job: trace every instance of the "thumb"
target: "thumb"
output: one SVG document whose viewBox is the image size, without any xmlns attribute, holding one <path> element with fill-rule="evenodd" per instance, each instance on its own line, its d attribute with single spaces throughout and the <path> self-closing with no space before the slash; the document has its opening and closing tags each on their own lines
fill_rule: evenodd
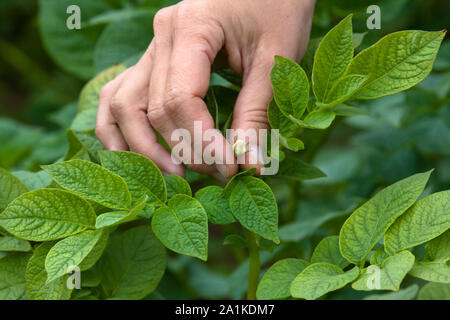
<svg viewBox="0 0 450 320">
<path fill-rule="evenodd" d="M 256 174 L 261 174 L 261 170 L 264 166 L 263 160 L 263 156 L 266 152 L 265 148 L 267 144 L 265 140 L 264 131 L 270 129 L 267 116 L 267 108 L 273 96 L 273 92 L 270 80 L 270 74 L 273 64 L 273 59 L 268 59 L 258 62 L 256 58 L 249 70 L 244 71 L 243 86 L 241 91 L 237 99 L 233 116 L 231 143 L 238 147 L 235 143 L 237 139 L 245 141 L 248 145 L 246 153 L 237 156 L 238 163 L 245 169 L 256 168 Z"/>
</svg>

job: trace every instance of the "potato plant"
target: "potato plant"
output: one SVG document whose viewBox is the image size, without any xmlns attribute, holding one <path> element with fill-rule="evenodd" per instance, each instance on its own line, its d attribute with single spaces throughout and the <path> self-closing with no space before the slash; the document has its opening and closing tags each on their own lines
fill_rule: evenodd
<svg viewBox="0 0 450 320">
<path fill-rule="evenodd" d="M 261 267 L 269 262 L 268 254 L 292 239 L 292 229 L 301 230 L 302 220 L 279 230 L 279 208 L 284 200 L 277 200 L 270 186 L 279 179 L 308 180 L 324 177 L 324 173 L 300 155 L 320 146 L 313 141 L 310 147 L 302 138 L 311 131 L 329 132 L 340 118 L 363 114 L 357 103 L 401 92 L 416 85 L 430 73 L 445 32 L 403 31 L 392 33 L 355 55 L 362 34 L 353 34 L 351 14 L 316 42 L 312 41 L 301 65 L 277 55 L 271 75 L 274 97 L 267 111 L 271 127 L 280 131 L 280 170 L 275 177 L 256 177 L 253 170 L 240 172 L 223 185 L 215 181 L 200 185 L 191 171 L 186 180 L 176 175 L 164 175 L 148 158 L 132 152 L 103 150 L 93 133 L 100 88 L 126 68 L 122 64 L 110 67 L 88 82 L 82 91 L 78 103 L 78 113 L 67 132 L 68 148 L 64 157 L 53 164 L 42 165 L 42 171 L 34 172 L 0 170 L 0 299 L 132 299 L 159 298 L 155 294 L 168 268 L 176 269 L 187 255 L 208 265 L 209 234 L 216 229 L 232 230 L 224 240 L 225 245 L 240 253 L 249 252 L 236 271 L 248 277 L 244 289 L 248 299 L 317 299 L 345 287 L 358 291 L 374 291 L 369 299 L 410 299 L 417 296 L 419 285 L 401 286 L 406 276 L 429 282 L 420 291 L 419 298 L 448 298 L 450 278 L 450 189 L 428 194 L 425 189 L 433 170 L 417 173 L 383 188 L 351 210 L 351 214 L 340 222 L 339 234 L 323 236 L 307 260 L 289 256 L 277 259 L 262 276 Z M 216 94 L 222 88 L 237 92 L 241 84 L 230 72 L 219 72 L 212 77 L 210 91 L 206 99 L 218 126 L 226 129 L 230 117 L 222 117 L 217 105 L 223 103 Z M 44 40 L 57 60 L 74 59 L 74 53 L 57 46 L 50 36 L 50 24 L 43 24 Z M 101 16 L 102 8 L 96 7 L 88 32 L 95 32 L 96 24 L 112 16 Z M 80 271 L 81 289 L 68 286 L 76 269 Z M 91 73 L 87 54 L 79 58 L 86 60 L 85 68 L 72 70 L 84 76 Z M 54 9 L 44 0 L 42 6 L 44 16 Z M 104 60 L 97 60 L 97 69 L 102 70 Z M 142 11 L 128 13 L 140 16 Z"/>
</svg>

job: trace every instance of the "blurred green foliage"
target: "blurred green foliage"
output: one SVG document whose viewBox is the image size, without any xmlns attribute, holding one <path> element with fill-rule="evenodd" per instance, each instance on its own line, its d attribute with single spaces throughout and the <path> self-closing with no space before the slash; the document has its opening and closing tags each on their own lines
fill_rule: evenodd
<svg viewBox="0 0 450 320">
<path fill-rule="evenodd" d="M 38 171 L 39 165 L 51 163 L 63 157 L 67 149 L 65 132 L 76 115 L 78 95 L 85 82 L 104 69 L 118 63 L 129 66 L 136 62 L 152 38 L 151 19 L 157 9 L 176 1 L 132 0 L 20 0 L 1 0 L 0 5 L 0 166 L 13 171 L 20 170 Z M 283 244 L 262 252 L 261 259 L 264 267 L 283 257 L 294 257 L 309 259 L 314 247 L 323 236 L 337 234 L 341 224 L 353 209 L 381 188 L 415 173 L 435 168 L 425 194 L 450 188 L 450 42 L 446 38 L 439 53 L 432 73 L 419 85 L 402 93 L 358 104 L 369 115 L 348 117 L 324 133 L 311 130 L 304 133 L 305 145 L 311 146 L 300 153 L 305 161 L 311 162 L 328 175 L 308 182 L 290 181 L 279 178 L 267 178 L 276 195 L 280 209 L 280 234 Z M 404 29 L 439 30 L 449 25 L 450 5 L 449 1 L 431 0 L 357 0 L 317 0 L 311 39 L 322 36 L 337 22 L 350 13 L 354 14 L 354 32 L 366 33 L 359 51 L 372 44 L 385 34 Z M 238 232 L 234 225 L 211 229 L 210 256 L 207 266 L 185 256 L 174 256 L 169 260 L 168 270 L 159 287 L 149 298 L 241 298 L 246 289 L 248 262 L 242 249 L 221 246 L 226 234 Z M 89 10 L 82 11 L 82 30 L 76 36 L 63 27 L 55 34 L 50 27 L 54 23 L 65 24 L 65 8 L 70 4 L 77 4 Z M 225 123 L 236 96 L 235 90 L 218 87 L 214 91 L 218 104 L 220 121 Z M 366 7 L 377 3 L 381 8 L 381 30 L 366 30 Z M 361 298 L 367 295 L 349 288 L 327 297 L 343 299 Z M 194 189 L 211 182 L 211 178 L 188 172 L 188 178 Z"/>
</svg>

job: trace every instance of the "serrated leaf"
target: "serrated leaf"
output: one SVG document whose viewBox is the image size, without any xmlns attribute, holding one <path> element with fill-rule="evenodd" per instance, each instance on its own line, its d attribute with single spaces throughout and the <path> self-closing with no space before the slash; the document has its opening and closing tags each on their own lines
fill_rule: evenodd
<svg viewBox="0 0 450 320">
<path fill-rule="evenodd" d="M 364 300 L 412 300 L 416 297 L 418 290 L 419 292 L 419 287 L 416 283 L 404 289 L 400 290 L 396 292 L 392 292 L 381 294 L 376 294 L 370 295 L 365 297 Z"/>
<path fill-rule="evenodd" d="M 39 189 L 25 194 L 14 200 L 0 216 L 0 225 L 13 235 L 26 240 L 37 241 L 46 241 L 59 239 L 79 233 L 89 228 L 93 228 L 95 223 L 95 213 L 91 205 L 85 200 L 70 192 L 57 189 Z"/>
<path fill-rule="evenodd" d="M 8 236 L 4 236 L 6 237 L 0 237 L 0 251 L 4 251 L 5 252 L 10 251 L 27 252 L 32 250 L 30 243 L 27 241 Z"/>
<path fill-rule="evenodd" d="M 330 90 L 326 96 L 324 104 L 318 103 L 316 104 L 323 108 L 331 108 L 348 100 L 364 83 L 369 77 L 362 75 L 351 74 L 353 75 L 347 75 L 340 78 Z"/>
<path fill-rule="evenodd" d="M 276 200 L 269 186 L 260 179 L 249 176 L 241 176 L 236 181 L 237 183 L 232 192 L 229 201 L 230 207 L 234 216 L 243 226 L 261 236 L 278 244 L 279 243 L 278 232 L 278 209 Z"/>
<path fill-rule="evenodd" d="M 335 265 L 343 269 L 349 265 L 349 262 L 344 258 L 342 256 L 339 249 L 339 236 L 328 236 L 321 240 L 314 250 L 311 259 L 311 263 L 315 263 L 324 262 Z"/>
<path fill-rule="evenodd" d="M 270 267 L 265 273 L 258 286 L 256 294 L 258 300 L 269 300 L 290 298 L 291 294 L 290 290 L 292 281 L 309 265 L 309 262 L 299 259 L 288 258 L 288 259 L 279 260 Z"/>
<path fill-rule="evenodd" d="M 31 191 L 48 187 L 51 184 L 52 180 L 50 176 L 44 171 L 40 170 L 42 171 L 35 172 L 25 171 L 15 171 L 11 173 L 16 176 L 19 180 L 28 187 Z"/>
<path fill-rule="evenodd" d="M 343 75 L 353 56 L 354 46 L 352 28 L 352 15 L 349 15 L 327 33 L 320 43 L 315 53 L 312 77 L 312 82 L 313 90 L 317 100 L 321 102 L 325 101 L 328 93 L 338 80 Z"/>
<path fill-rule="evenodd" d="M 9 203 L 21 195 L 29 191 L 29 189 L 16 177 L 12 174 L 7 171 L 7 170 L 0 168 L 0 211 L 6 208 Z"/>
<path fill-rule="evenodd" d="M 96 164 L 82 160 L 71 160 L 50 165 L 42 166 L 45 171 L 50 174 L 54 181 L 62 187 L 71 191 L 87 199 L 98 203 L 108 208 L 121 209 L 129 209 L 131 206 L 131 197 L 126 183 L 121 177 Z"/>
<path fill-rule="evenodd" d="M 126 182 L 130 191 L 132 198 L 136 200 L 145 195 L 149 196 L 148 204 L 164 205 L 167 199 L 166 185 L 161 172 L 157 166 L 149 159 L 136 153 L 120 151 L 101 151 L 99 152 L 102 164 L 106 168 L 122 177 Z"/>
<path fill-rule="evenodd" d="M 195 199 L 185 195 L 176 195 L 168 201 L 168 206 L 157 209 L 154 213 L 152 219 L 152 229 L 155 234 L 166 247 L 178 253 L 199 258 L 206 261 L 208 254 L 208 224 L 207 215 L 201 204 Z"/>
<path fill-rule="evenodd" d="M 217 186 L 209 186 L 204 188 L 203 188 L 196 192 L 195 197 L 201 204 L 204 208 L 207 214 L 209 222 L 215 224 L 229 224 L 235 222 L 236 220 L 233 215 L 227 198 L 225 196 L 224 189 Z"/>
<path fill-rule="evenodd" d="M 166 185 L 167 193 L 167 198 L 170 198 L 169 199 L 177 194 L 184 194 L 190 196 L 192 196 L 192 192 L 189 183 L 178 175 L 166 175 L 165 174 L 164 179 Z"/>
<path fill-rule="evenodd" d="M 31 300 L 62 300 L 68 298 L 68 290 L 66 283 L 66 278 L 62 277 L 47 284 L 47 274 L 45 268 L 45 260 L 48 253 L 55 243 L 53 242 L 45 242 L 36 247 L 32 256 L 28 262 L 25 275 L 26 281 L 26 286 L 28 295 Z"/>
<path fill-rule="evenodd" d="M 445 283 L 450 283 L 450 267 L 449 263 L 450 259 L 444 260 L 416 262 L 410 271 L 409 275 L 425 280 L 432 282 Z"/>
<path fill-rule="evenodd" d="M 271 80 L 274 93 L 274 98 L 281 112 L 286 116 L 290 115 L 298 119 L 302 116 L 307 106 L 309 98 L 309 81 L 304 71 L 298 64 L 291 60 L 280 56 L 275 56 L 275 64 L 271 72 Z"/>
<path fill-rule="evenodd" d="M 309 300 L 314 300 L 329 292 L 339 289 L 343 287 L 357 278 L 359 274 L 359 268 L 355 267 L 346 272 L 334 265 L 326 263 L 316 263 L 308 266 L 295 278 L 291 285 L 290 289 L 292 297 L 297 298 L 301 298 Z"/>
<path fill-rule="evenodd" d="M 370 291 L 375 290 L 391 290 L 395 291 L 399 290 L 400 284 L 408 272 L 413 266 L 415 259 L 414 255 L 408 251 L 403 251 L 384 260 L 380 267 L 374 266 L 370 266 L 369 268 L 363 269 L 360 278 L 352 284 L 352 288 L 356 290 Z M 379 283 L 378 281 L 377 277 L 379 277 Z"/>
<path fill-rule="evenodd" d="M 381 266 L 384 261 L 389 257 L 389 254 L 386 253 L 384 247 L 380 247 L 374 252 L 370 258 L 370 264 L 372 265 L 376 265 Z"/>
<path fill-rule="evenodd" d="M 318 168 L 301 160 L 299 156 L 294 154 L 287 156 L 280 164 L 280 168 L 276 176 L 296 180 L 309 180 L 324 177 L 326 177 L 326 174 Z"/>
<path fill-rule="evenodd" d="M 25 282 L 25 272 L 28 261 L 32 254 L 24 253 L 11 253 L 5 257 L 0 260 L 0 300 L 17 300 L 26 299 L 27 297 Z"/>
<path fill-rule="evenodd" d="M 441 31 L 435 32 L 415 31 L 403 31 L 392 33 L 384 37 L 374 45 L 360 52 L 352 61 L 347 71 L 347 74 L 356 74 L 367 75 L 369 78 L 360 89 L 353 97 L 363 99 L 372 99 L 399 92 L 408 89 L 424 79 L 431 70 L 438 50 L 445 33 Z"/>
<path fill-rule="evenodd" d="M 390 254 L 422 244 L 440 235 L 450 228 L 450 190 L 432 194 L 414 204 L 407 212 L 397 219 L 395 223 L 390 227 L 385 236 L 385 243 L 386 249 Z"/>
<path fill-rule="evenodd" d="M 450 300 L 450 284 L 432 283 L 427 283 L 427 284 L 423 286 L 419 292 L 418 296 L 418 300 Z"/>
<path fill-rule="evenodd" d="M 115 299 L 142 299 L 156 289 L 164 273 L 166 265 L 166 256 L 165 249 L 152 233 L 149 227 L 145 226 L 141 226 L 129 229 L 119 236 L 111 240 L 107 247 L 99 265 L 103 278 L 101 284 L 108 297 Z"/>
<path fill-rule="evenodd" d="M 145 195 L 138 200 L 136 205 L 132 209 L 128 211 L 118 211 L 103 213 L 97 217 L 95 227 L 98 229 L 117 225 L 134 220 L 139 215 L 140 215 L 146 206 L 146 202 L 149 197 Z"/>
<path fill-rule="evenodd" d="M 366 257 L 375 244 L 380 240 L 391 224 L 413 204 L 422 192 L 432 171 L 429 171 L 424 173 L 416 174 L 397 182 L 390 186 L 382 190 L 356 210 L 352 214 L 345 222 L 340 231 L 340 247 L 342 255 L 349 261 L 356 264 L 360 264 Z"/>
<path fill-rule="evenodd" d="M 66 274 L 69 268 L 73 266 L 79 266 L 82 261 L 87 257 L 102 236 L 103 230 L 98 230 L 94 231 L 86 231 L 77 235 L 71 236 L 64 239 L 55 244 L 50 250 L 45 261 L 45 267 L 48 277 L 46 282 L 50 282 Z"/>
</svg>

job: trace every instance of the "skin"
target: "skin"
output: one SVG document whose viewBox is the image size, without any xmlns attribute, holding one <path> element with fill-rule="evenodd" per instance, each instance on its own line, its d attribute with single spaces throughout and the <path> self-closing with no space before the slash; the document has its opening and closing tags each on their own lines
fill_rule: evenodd
<svg viewBox="0 0 450 320">
<path fill-rule="evenodd" d="M 131 150 L 150 158 L 164 173 L 185 176 L 184 165 L 174 163 L 169 152 L 158 141 L 155 129 L 172 148 L 178 141 L 171 142 L 171 136 L 174 129 L 183 128 L 189 130 L 193 138 L 194 121 L 202 121 L 202 130 L 214 129 L 214 122 L 203 100 L 208 90 L 211 69 L 226 64 L 243 78 L 243 86 L 236 102 L 233 116 L 232 129 L 270 129 L 267 118 L 267 107 L 273 96 L 270 80 L 270 72 L 274 63 L 274 56 L 279 55 L 299 61 L 305 52 L 309 36 L 315 0 L 184 0 L 177 4 L 160 10 L 154 18 L 154 37 L 145 53 L 138 63 L 126 70 L 102 88 L 100 98 L 96 127 L 96 135 L 107 150 Z M 235 161 L 227 164 L 191 164 L 186 166 L 197 172 L 229 178 L 239 170 Z M 256 167 L 258 173 L 262 166 L 251 160 L 258 152 L 258 141 L 248 141 L 250 151 L 244 155 L 244 169 Z M 221 159 L 234 158 L 232 147 L 221 134 L 217 133 L 214 139 L 223 139 L 223 149 L 213 151 Z"/>
</svg>

